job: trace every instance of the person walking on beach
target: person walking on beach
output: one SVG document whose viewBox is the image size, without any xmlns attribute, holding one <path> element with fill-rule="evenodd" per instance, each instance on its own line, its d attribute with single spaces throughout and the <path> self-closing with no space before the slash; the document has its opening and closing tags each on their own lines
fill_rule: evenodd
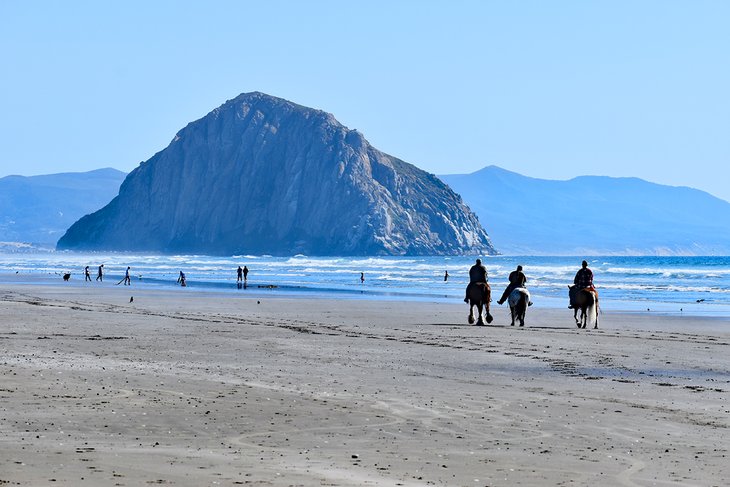
<svg viewBox="0 0 730 487">
<path fill-rule="evenodd" d="M 249 270 L 245 264 L 243 270 L 243 275 L 244 281 L 247 281 L 247 276 L 249 272 Z"/>
<path fill-rule="evenodd" d="M 464 302 L 469 303 L 469 292 L 470 286 L 474 283 L 488 283 L 488 274 L 485 266 L 482 265 L 481 259 L 476 259 L 475 265 L 470 268 L 469 273 L 470 281 L 468 286 L 467 286 L 465 295 Z"/>
<path fill-rule="evenodd" d="M 85 282 L 87 281 L 91 282 L 91 279 L 89 270 L 89 266 L 86 266 L 84 270 L 85 278 Z"/>
<path fill-rule="evenodd" d="M 103 282 L 103 269 L 104 265 L 102 263 L 98 268 L 98 273 L 96 279 L 96 281 L 100 281 Z"/>
<path fill-rule="evenodd" d="M 239 266 L 237 270 L 237 282 L 242 282 L 243 278 L 243 269 Z"/>
<path fill-rule="evenodd" d="M 125 285 L 131 285 L 130 271 L 130 267 L 128 266 L 126 270 L 124 280 L 123 278 L 124 284 Z"/>
<path fill-rule="evenodd" d="M 444 282 L 447 282 L 448 281 L 449 273 L 448 275 L 448 270 L 446 270 L 444 276 Z"/>
<path fill-rule="evenodd" d="M 186 277 L 183 271 L 180 271 L 179 277 L 177 281 L 181 286 L 182 287 L 186 287 Z"/>
<path fill-rule="evenodd" d="M 525 287 L 527 280 L 526 275 L 524 274 L 522 266 L 518 265 L 515 271 L 512 271 L 508 277 L 509 283 L 501 297 L 497 302 L 500 306 L 506 301 L 513 290 L 521 287 Z M 532 306 L 532 301 L 527 304 Z"/>
</svg>

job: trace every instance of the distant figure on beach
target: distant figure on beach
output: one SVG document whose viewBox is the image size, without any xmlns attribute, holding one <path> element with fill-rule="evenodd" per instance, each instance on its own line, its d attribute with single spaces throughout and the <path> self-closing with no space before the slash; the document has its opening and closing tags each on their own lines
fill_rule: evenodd
<svg viewBox="0 0 730 487">
<path fill-rule="evenodd" d="M 103 282 L 103 269 L 104 265 L 102 263 L 98 268 L 98 273 L 96 279 L 96 281 L 100 281 Z"/>
<path fill-rule="evenodd" d="M 92 281 L 90 276 L 89 267 L 90 266 L 86 266 L 84 270 L 85 278 L 85 282 L 87 281 L 91 282 Z"/>
<path fill-rule="evenodd" d="M 243 279 L 243 269 L 239 266 L 237 270 L 237 282 L 241 282 Z"/>
<path fill-rule="evenodd" d="M 244 281 L 247 281 L 247 276 L 249 272 L 249 270 L 245 264 L 243 270 L 243 275 Z"/>
<path fill-rule="evenodd" d="M 522 266 L 518 265 L 515 271 L 512 271 L 508 277 L 509 283 L 501 297 L 497 302 L 500 306 L 506 301 L 513 290 L 517 288 L 524 288 L 526 285 L 527 279 L 525 274 L 524 274 Z M 527 304 L 532 306 L 532 301 Z"/>
<path fill-rule="evenodd" d="M 123 278 L 124 284 L 125 285 L 131 285 L 130 271 L 130 267 L 128 266 L 126 270 L 124 280 Z"/>
<path fill-rule="evenodd" d="M 186 287 L 186 277 L 183 271 L 180 271 L 180 273 L 177 281 L 182 287 Z"/>
<path fill-rule="evenodd" d="M 364 273 L 365 272 L 361 272 L 360 280 L 362 284 L 365 280 Z"/>
<path fill-rule="evenodd" d="M 448 281 L 449 273 L 448 275 L 448 270 L 446 270 L 444 276 L 444 282 L 447 282 Z"/>
<path fill-rule="evenodd" d="M 469 271 L 470 282 L 466 289 L 466 294 L 463 302 L 469 303 L 469 292 L 470 286 L 474 283 L 488 283 L 488 274 L 485 266 L 482 265 L 481 259 L 476 259 L 475 265 L 472 266 Z"/>
<path fill-rule="evenodd" d="M 588 265 L 587 261 L 583 260 L 581 269 L 578 270 L 574 278 L 574 286 L 570 290 L 570 302 L 569 309 L 573 309 L 575 305 L 575 296 L 580 290 L 587 289 L 595 292 L 595 288 L 593 282 L 593 272 L 587 267 Z"/>
</svg>

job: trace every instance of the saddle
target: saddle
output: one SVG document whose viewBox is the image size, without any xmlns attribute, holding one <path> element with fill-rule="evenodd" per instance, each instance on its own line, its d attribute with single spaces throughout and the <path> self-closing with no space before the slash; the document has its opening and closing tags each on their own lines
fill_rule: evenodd
<svg viewBox="0 0 730 487">
<path fill-rule="evenodd" d="M 575 299 L 579 291 L 586 290 L 593 293 L 597 302 L 598 298 L 598 292 L 594 286 L 583 287 L 579 287 L 576 285 L 570 285 L 569 288 L 569 293 L 570 307 L 576 306 Z"/>
</svg>

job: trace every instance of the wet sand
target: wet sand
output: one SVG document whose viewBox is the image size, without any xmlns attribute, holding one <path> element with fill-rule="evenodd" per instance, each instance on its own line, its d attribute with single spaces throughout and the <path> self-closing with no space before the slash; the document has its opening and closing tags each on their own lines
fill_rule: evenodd
<svg viewBox="0 0 730 487">
<path fill-rule="evenodd" d="M 194 292 L 191 288 L 164 291 L 107 285 L 24 285 L 0 280 L 0 485 L 67 486 L 213 485 L 336 486 L 389 485 L 509 486 L 520 485 L 722 486 L 730 484 L 730 322 L 714 319 L 614 313 L 605 309 L 599 330 L 577 330 L 569 310 L 529 308 L 526 328 L 508 326 L 509 309 L 493 305 L 495 322 L 486 328 L 466 325 L 467 306 L 409 302 L 279 298 Z"/>
</svg>

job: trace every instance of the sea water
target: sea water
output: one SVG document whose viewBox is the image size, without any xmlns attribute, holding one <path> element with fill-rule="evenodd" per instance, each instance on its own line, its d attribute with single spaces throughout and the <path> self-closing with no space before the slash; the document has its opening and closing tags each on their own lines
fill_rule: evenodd
<svg viewBox="0 0 730 487">
<path fill-rule="evenodd" d="M 71 285 L 83 285 L 83 268 L 88 265 L 94 281 L 99 263 L 105 265 L 105 285 L 117 284 L 128 265 L 132 268 L 133 286 L 179 288 L 176 281 L 181 270 L 186 274 L 188 289 L 222 292 L 295 296 L 347 297 L 361 299 L 400 299 L 458 303 L 462 300 L 470 266 L 474 263 L 474 257 L 452 256 L 410 257 L 313 257 L 301 255 L 286 257 L 244 255 L 224 257 L 199 255 L 165 255 L 130 253 L 85 253 L 61 251 L 0 253 L 0 282 L 3 274 L 17 274 L 14 279 L 45 277 L 59 280 L 64 271 L 72 274 Z M 730 257 L 649 257 L 609 256 L 586 258 L 594 274 L 594 282 L 600 293 L 603 310 L 640 311 L 730 317 Z M 567 307 L 567 286 L 571 283 L 584 257 L 502 256 L 481 257 L 488 271 L 495 302 L 507 284 L 508 274 L 519 264 L 524 268 L 532 298 L 537 306 Z M 237 289 L 236 268 L 245 265 L 250 271 L 245 289 Z M 448 270 L 449 279 L 443 279 Z"/>
</svg>

